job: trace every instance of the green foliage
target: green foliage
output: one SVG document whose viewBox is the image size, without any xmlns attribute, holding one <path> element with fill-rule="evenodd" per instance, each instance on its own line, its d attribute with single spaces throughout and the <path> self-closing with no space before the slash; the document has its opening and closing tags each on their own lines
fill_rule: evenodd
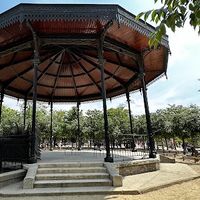
<svg viewBox="0 0 200 200">
<path fill-rule="evenodd" d="M 130 128 L 129 121 L 128 110 L 123 107 L 119 107 L 117 108 L 112 108 L 108 110 L 109 128 L 110 135 L 113 134 L 116 136 L 118 135 L 116 134 L 126 134 L 130 133 Z"/>
<path fill-rule="evenodd" d="M 198 106 L 192 105 L 190 107 L 186 107 L 179 105 L 180 106 L 171 105 L 171 106 L 165 109 L 158 111 L 157 112 L 157 120 L 156 124 L 162 124 L 161 129 L 161 136 L 164 132 L 164 135 L 168 138 L 173 137 L 177 137 L 182 139 L 191 138 L 197 137 L 200 133 L 200 109 Z"/>
<path fill-rule="evenodd" d="M 5 135 L 9 135 L 13 132 L 12 131 L 14 132 L 15 127 L 16 129 L 16 125 L 17 123 L 20 127 L 21 122 L 20 121 L 20 113 L 17 111 L 13 109 L 3 106 L 2 109 L 2 118 L 0 126 L 0 134 Z"/>
<path fill-rule="evenodd" d="M 136 116 L 134 120 L 134 133 L 137 135 L 142 135 L 146 134 L 146 128 L 147 130 L 146 124 L 146 120 L 145 115 L 138 115 L 140 116 Z"/>
<path fill-rule="evenodd" d="M 181 140 L 186 139 L 191 143 L 196 144 L 197 144 L 198 141 L 200 137 L 200 109 L 197 105 L 192 105 L 189 107 L 171 105 L 171 106 L 167 107 L 169 108 L 157 110 L 155 113 L 151 113 L 151 117 L 153 133 L 154 137 L 159 139 L 166 138 L 180 138 Z M 145 115 L 135 116 L 134 122 L 135 128 L 134 126 L 134 131 L 136 135 L 142 135 L 146 134 L 146 124 Z"/>
<path fill-rule="evenodd" d="M 159 140 L 163 138 L 176 138 L 181 140 L 185 140 L 196 145 L 200 139 L 200 109 L 197 105 L 192 105 L 188 107 L 171 105 L 167 108 L 158 110 L 151 114 L 152 128 L 154 137 Z M 55 140 L 64 140 L 69 142 L 73 139 L 77 143 L 78 132 L 77 123 L 78 125 L 77 116 L 77 108 L 73 107 L 70 111 L 53 111 L 53 135 Z M 84 115 L 80 110 L 81 140 L 83 142 L 100 143 L 104 142 L 104 131 L 103 112 L 98 110 L 88 110 Z M 130 134 L 130 126 L 128 110 L 122 106 L 115 108 L 108 109 L 109 130 L 110 138 L 112 142 L 120 144 L 123 139 L 126 139 L 126 135 Z M 6 135 L 24 133 L 23 124 L 23 113 L 3 106 L 2 115 L 2 122 L 0 126 L 0 133 Z M 38 104 L 37 109 L 37 135 L 44 140 L 49 140 L 50 136 L 50 116 L 49 107 Z M 138 116 L 132 117 L 134 134 L 143 136 L 147 134 L 146 121 L 145 115 L 140 115 Z M 32 112 L 31 105 L 28 104 L 27 115 L 26 119 L 30 130 Z"/>
<path fill-rule="evenodd" d="M 65 111 L 54 111 L 53 114 L 53 135 L 55 135 L 57 139 L 61 139 L 66 137 L 65 132 L 65 126 L 64 122 L 65 116 Z"/>
<path fill-rule="evenodd" d="M 88 110 L 84 119 L 83 130 L 84 133 L 86 138 L 89 140 L 92 140 L 94 142 L 100 142 L 104 140 L 103 121 L 103 115 L 101 111 L 94 109 L 96 110 Z"/>
<path fill-rule="evenodd" d="M 109 132 L 110 138 L 113 143 L 118 142 L 116 143 L 121 143 L 123 138 L 124 141 L 124 139 L 129 137 L 130 139 L 130 136 L 122 136 L 125 134 L 130 134 L 130 126 L 129 119 L 128 110 L 126 109 L 122 106 L 121 106 L 117 108 L 112 108 L 108 110 L 109 129 Z"/>
<path fill-rule="evenodd" d="M 184 27 L 187 18 L 192 27 L 195 29 L 197 28 L 200 35 L 200 0 L 160 0 L 162 5 L 162 7 L 158 9 L 155 9 L 144 12 L 139 13 L 136 18 L 138 21 L 142 16 L 145 21 L 149 18 L 154 22 L 157 24 L 156 30 L 155 31 L 151 36 L 149 43 L 150 47 L 151 46 L 157 47 L 160 42 L 162 38 L 162 36 L 166 34 L 166 26 L 174 32 L 176 31 L 176 28 Z M 159 0 L 153 0 L 156 4 Z"/>
<path fill-rule="evenodd" d="M 42 138 L 47 138 L 49 137 L 50 127 L 50 114 L 47 109 L 48 109 L 47 107 L 42 104 L 38 104 L 37 107 L 36 118 L 37 132 L 39 136 L 42 140 Z M 31 120 L 32 119 L 29 119 L 29 124 Z"/>
<path fill-rule="evenodd" d="M 77 116 L 78 112 L 77 114 L 77 109 L 76 107 L 72 107 L 72 109 L 65 113 L 64 118 L 64 124 L 62 126 L 62 135 L 63 133 L 65 137 L 68 141 L 71 140 L 76 140 L 77 142 L 78 136 L 78 123 Z M 82 116 L 83 118 L 82 113 L 82 111 L 79 112 L 80 122 L 80 137 L 84 137 L 82 135 L 82 125 L 83 121 Z"/>
</svg>

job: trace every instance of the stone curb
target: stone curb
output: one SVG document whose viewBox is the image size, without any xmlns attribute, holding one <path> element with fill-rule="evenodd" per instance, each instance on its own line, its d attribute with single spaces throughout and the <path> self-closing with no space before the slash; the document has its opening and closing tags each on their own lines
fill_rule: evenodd
<svg viewBox="0 0 200 200">
<path fill-rule="evenodd" d="M 63 192 L 65 191 L 46 193 L 48 192 L 34 193 L 27 193 L 23 192 L 23 193 L 10 194 L 0 193 L 0 197 L 29 197 L 34 196 L 38 197 L 49 196 L 60 196 L 67 195 L 65 196 L 76 195 L 120 195 L 129 194 L 133 194 L 135 195 L 140 194 L 137 190 L 127 191 L 113 191 L 115 190 L 109 191 L 110 190 L 106 191 L 92 191 L 70 192 Z"/>
<path fill-rule="evenodd" d="M 38 166 L 39 165 L 35 164 L 29 167 L 26 175 L 23 182 L 23 189 L 33 189 L 34 185 L 35 177 L 37 172 Z"/>
<path fill-rule="evenodd" d="M 14 193 L 12 194 L 0 193 L 0 197 L 15 197 L 38 196 L 58 196 L 67 195 L 65 196 L 72 195 L 95 195 L 99 194 L 100 195 L 104 194 L 109 195 L 137 195 L 146 193 L 158 190 L 164 188 L 174 185 L 179 184 L 200 178 L 200 175 L 199 175 L 188 178 L 179 180 L 169 183 L 163 184 L 156 186 L 151 187 L 139 190 L 124 190 L 126 189 L 118 190 L 115 191 L 113 190 L 91 191 L 79 191 L 81 192 L 74 191 L 70 192 L 70 191 L 65 192 L 67 191 L 49 192 L 30 192 L 30 190 L 26 192 L 26 190 L 21 193 Z"/>
<path fill-rule="evenodd" d="M 150 172 L 159 170 L 160 168 L 160 162 L 159 158 L 155 158 L 151 159 L 135 160 L 132 161 L 124 162 L 122 162 L 124 161 L 116 163 L 115 166 L 119 171 L 119 174 L 123 176 L 135 175 L 138 174 Z"/>
<path fill-rule="evenodd" d="M 104 165 L 106 168 L 110 176 L 110 178 L 112 181 L 112 185 L 115 187 L 121 187 L 123 184 L 122 176 L 120 175 L 119 174 L 119 173 L 115 167 L 114 164 L 110 163 L 104 163 Z"/>
<path fill-rule="evenodd" d="M 20 169 L 19 170 L 15 170 L 15 171 L 8 172 L 1 174 L 0 175 L 0 188 L 10 184 L 13 183 L 17 182 L 21 180 L 23 180 L 24 177 L 26 173 L 26 170 Z"/>
</svg>

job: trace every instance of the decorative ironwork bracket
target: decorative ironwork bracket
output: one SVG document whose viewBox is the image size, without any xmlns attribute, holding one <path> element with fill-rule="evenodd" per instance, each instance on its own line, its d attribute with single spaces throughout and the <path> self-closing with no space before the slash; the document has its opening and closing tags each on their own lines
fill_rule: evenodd
<svg viewBox="0 0 200 200">
<path fill-rule="evenodd" d="M 38 37 L 30 22 L 28 20 L 27 23 L 26 23 L 30 30 L 31 30 L 33 38 L 34 50 L 34 58 L 33 63 L 35 64 L 39 64 L 40 63 L 39 56 L 39 49 L 38 45 L 39 41 L 38 43 Z"/>
</svg>

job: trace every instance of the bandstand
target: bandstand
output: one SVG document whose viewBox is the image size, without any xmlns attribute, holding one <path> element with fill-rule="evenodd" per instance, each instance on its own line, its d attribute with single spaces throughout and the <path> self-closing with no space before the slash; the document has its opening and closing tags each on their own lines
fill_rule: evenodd
<svg viewBox="0 0 200 200">
<path fill-rule="evenodd" d="M 158 49 L 149 48 L 148 41 L 155 28 L 148 24 L 142 21 L 136 21 L 134 15 L 117 5 L 96 5 L 38 4 L 20 4 L 15 7 L 1 14 L 0 15 L 0 91 L 1 95 L 0 108 L 0 116 L 4 95 L 15 97 L 19 99 L 24 99 L 24 127 L 26 123 L 26 106 L 28 100 L 32 100 L 33 111 L 32 114 L 32 139 L 31 158 L 32 162 L 36 162 L 36 156 L 34 151 L 36 135 L 36 101 L 50 102 L 52 115 L 54 102 L 77 102 L 78 111 L 81 102 L 92 101 L 102 99 L 103 103 L 106 154 L 105 161 L 109 163 L 113 161 L 110 151 L 110 143 L 108 131 L 109 124 L 108 123 L 106 99 L 122 95 L 126 95 L 129 109 L 130 125 L 131 134 L 133 134 L 129 93 L 134 91 L 141 90 L 143 95 L 147 126 L 147 133 L 149 144 L 149 157 L 154 158 L 155 154 L 150 115 L 149 111 L 146 86 L 165 74 L 166 75 L 169 50 L 167 35 L 163 37 Z M 51 139 L 52 137 L 52 116 L 51 118 Z M 80 126 L 78 119 L 78 131 Z"/>
</svg>

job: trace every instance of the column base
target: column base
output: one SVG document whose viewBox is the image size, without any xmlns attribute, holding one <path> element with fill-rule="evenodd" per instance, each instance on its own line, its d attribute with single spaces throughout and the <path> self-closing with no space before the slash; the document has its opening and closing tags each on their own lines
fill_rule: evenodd
<svg viewBox="0 0 200 200">
<path fill-rule="evenodd" d="M 33 157 L 32 157 L 28 160 L 28 164 L 38 163 L 37 162 L 37 158 Z"/>
<path fill-rule="evenodd" d="M 110 157 L 105 157 L 104 160 L 104 162 L 113 162 L 113 158 L 109 156 Z"/>
<path fill-rule="evenodd" d="M 154 151 L 149 153 L 149 158 L 156 158 L 156 152 Z"/>
</svg>

